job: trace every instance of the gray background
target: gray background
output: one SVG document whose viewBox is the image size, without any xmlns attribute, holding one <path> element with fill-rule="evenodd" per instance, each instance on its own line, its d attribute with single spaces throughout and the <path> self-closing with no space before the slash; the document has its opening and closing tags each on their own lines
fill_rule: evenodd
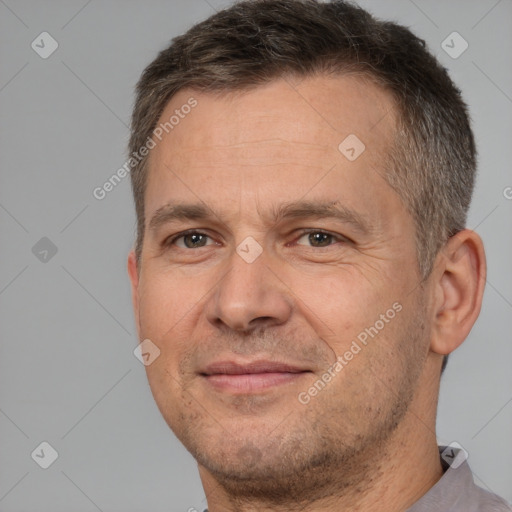
<svg viewBox="0 0 512 512">
<path fill-rule="evenodd" d="M 206 506 L 194 461 L 175 439 L 153 403 L 142 364 L 133 356 L 136 340 L 125 261 L 134 236 L 134 222 L 128 177 L 100 202 L 91 194 L 124 163 L 133 88 L 143 68 L 171 38 L 228 3 L 219 0 L 115 1 L 44 1 L 0 0 L 0 232 L 2 253 L 0 275 L 0 511 L 111 511 L 178 512 Z M 512 347 L 510 329 L 512 310 L 512 202 L 503 192 L 512 185 L 512 139 L 511 0 L 474 1 L 376 0 L 359 2 L 379 16 L 399 20 L 424 38 L 460 86 L 471 108 L 480 154 L 480 174 L 468 224 L 479 232 L 487 245 L 489 272 L 482 315 L 465 344 L 452 357 L 442 383 L 438 427 L 439 443 L 456 441 L 466 448 L 479 484 L 512 501 Z M 60 456 L 47 470 L 40 468 L 30 455 L 43 440 L 51 444 Z M 48 31 L 60 46 L 48 59 L 42 59 L 30 46 L 42 31 Z M 440 44 L 455 30 L 470 44 L 456 60 L 445 53 Z M 53 256 L 46 240 L 38 243 L 45 236 L 58 248 Z"/>
</svg>

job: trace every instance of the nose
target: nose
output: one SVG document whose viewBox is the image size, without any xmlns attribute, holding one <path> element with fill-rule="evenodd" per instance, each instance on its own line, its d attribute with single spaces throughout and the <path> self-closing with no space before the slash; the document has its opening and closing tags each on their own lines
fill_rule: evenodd
<svg viewBox="0 0 512 512">
<path fill-rule="evenodd" d="M 286 285 L 278 278 L 276 270 L 271 270 L 268 261 L 263 252 L 255 261 L 248 263 L 234 251 L 229 262 L 229 268 L 211 295 L 206 306 L 207 320 L 217 328 L 228 328 L 232 330 L 245 332 L 254 330 L 258 328 L 266 328 L 283 324 L 290 318 L 292 307 L 291 297 L 287 293 Z"/>
</svg>

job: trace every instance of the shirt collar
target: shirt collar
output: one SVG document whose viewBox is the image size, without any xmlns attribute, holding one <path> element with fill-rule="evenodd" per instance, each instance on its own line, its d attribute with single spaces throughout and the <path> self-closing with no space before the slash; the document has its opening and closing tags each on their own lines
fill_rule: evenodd
<svg viewBox="0 0 512 512">
<path fill-rule="evenodd" d="M 463 449 L 440 446 L 439 449 L 442 465 L 445 470 L 443 475 L 437 483 L 422 497 L 411 507 L 406 512 L 453 512 L 463 510 L 470 510 L 469 504 L 471 504 L 475 493 L 478 489 L 474 483 L 472 473 L 466 460 L 466 455 Z"/>
</svg>

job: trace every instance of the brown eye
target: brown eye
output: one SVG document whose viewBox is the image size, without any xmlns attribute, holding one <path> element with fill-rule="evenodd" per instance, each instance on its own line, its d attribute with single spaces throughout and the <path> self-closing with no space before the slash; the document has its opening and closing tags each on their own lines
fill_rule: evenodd
<svg viewBox="0 0 512 512">
<path fill-rule="evenodd" d="M 309 245 L 312 247 L 327 247 L 331 245 L 336 241 L 334 235 L 320 231 L 311 231 L 305 233 L 298 239 L 297 243 L 300 245 Z M 307 240 L 306 244 L 300 241 L 305 239 Z"/>
<path fill-rule="evenodd" d="M 200 248 L 211 244 L 212 242 L 208 236 L 202 233 L 198 232 L 192 232 L 177 236 L 171 241 L 172 245 L 175 245 L 180 248 L 185 249 L 191 249 Z"/>
</svg>

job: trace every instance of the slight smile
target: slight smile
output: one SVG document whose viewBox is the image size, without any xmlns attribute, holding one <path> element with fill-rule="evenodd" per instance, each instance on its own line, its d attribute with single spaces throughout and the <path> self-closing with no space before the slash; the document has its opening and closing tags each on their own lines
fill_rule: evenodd
<svg viewBox="0 0 512 512">
<path fill-rule="evenodd" d="M 231 361 L 220 361 L 209 365 L 201 374 L 208 383 L 217 390 L 237 394 L 255 393 L 267 390 L 282 385 L 293 382 L 304 376 L 304 374 L 311 373 L 309 370 L 289 365 L 285 363 L 265 361 L 255 361 L 246 364 L 242 364 Z"/>
</svg>

